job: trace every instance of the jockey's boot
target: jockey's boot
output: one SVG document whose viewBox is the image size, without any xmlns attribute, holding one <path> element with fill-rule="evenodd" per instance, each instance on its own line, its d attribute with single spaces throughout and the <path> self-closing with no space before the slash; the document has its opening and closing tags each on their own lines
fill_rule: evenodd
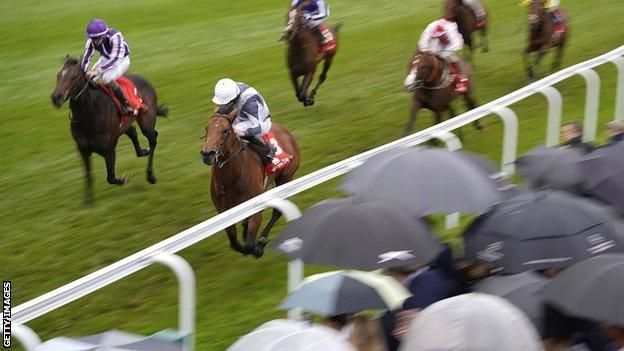
<svg viewBox="0 0 624 351">
<path fill-rule="evenodd" d="M 116 81 L 112 80 L 108 85 L 108 86 L 115 94 L 119 100 L 122 106 L 123 112 L 132 115 L 136 114 L 135 113 L 135 109 L 132 108 L 129 103 L 127 99 L 123 90 Z"/>
<path fill-rule="evenodd" d="M 486 23 L 484 17 L 480 18 L 477 18 L 476 23 L 477 30 L 478 29 L 480 29 L 484 27 Z"/>
<path fill-rule="evenodd" d="M 243 139 L 249 142 L 249 145 L 252 150 L 259 154 L 264 165 L 272 163 L 276 150 L 273 146 L 266 143 L 260 137 L 252 136 L 247 137 L 243 137 Z"/>
<path fill-rule="evenodd" d="M 311 28 L 311 29 L 318 42 L 320 47 L 322 48 L 325 43 L 324 41 L 325 41 L 324 37 L 319 26 L 318 25 Z"/>
<path fill-rule="evenodd" d="M 456 75 L 455 84 L 455 91 L 459 93 L 463 93 L 468 91 L 468 80 L 463 71 L 460 62 L 452 62 L 451 65 L 452 72 Z"/>
</svg>

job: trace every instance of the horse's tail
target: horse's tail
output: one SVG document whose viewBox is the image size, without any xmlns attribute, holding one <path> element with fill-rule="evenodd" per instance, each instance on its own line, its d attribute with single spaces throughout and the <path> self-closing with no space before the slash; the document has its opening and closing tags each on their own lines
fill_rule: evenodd
<svg viewBox="0 0 624 351">
<path fill-rule="evenodd" d="M 157 105 L 156 114 L 158 116 L 163 116 L 163 117 L 168 115 L 169 111 L 169 109 L 164 105 L 159 105 L 158 107 Z"/>
<path fill-rule="evenodd" d="M 343 25 L 343 22 L 339 22 L 337 23 L 333 26 L 333 28 L 335 33 L 337 36 L 340 29 Z"/>
</svg>

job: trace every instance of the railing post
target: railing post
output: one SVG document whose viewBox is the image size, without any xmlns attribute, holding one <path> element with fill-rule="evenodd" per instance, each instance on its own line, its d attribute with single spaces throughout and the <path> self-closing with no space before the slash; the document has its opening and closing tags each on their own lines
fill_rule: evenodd
<svg viewBox="0 0 624 351">
<path fill-rule="evenodd" d="M 288 222 L 301 217 L 301 212 L 295 204 L 289 200 L 285 199 L 274 199 L 267 201 L 266 205 L 280 211 Z M 292 292 L 302 281 L 304 276 L 304 264 L 302 260 L 298 259 L 288 261 L 287 278 L 287 284 L 288 292 Z M 301 319 L 301 309 L 297 308 L 288 311 L 288 318 L 293 319 Z"/>
<path fill-rule="evenodd" d="M 597 126 L 599 107 L 600 83 L 600 76 L 592 69 L 588 68 L 578 72 L 585 80 L 587 88 L 586 92 L 585 109 L 583 128 L 583 136 L 582 140 L 585 142 L 595 140 L 597 133 Z"/>
<path fill-rule="evenodd" d="M 546 147 L 556 146 L 559 142 L 559 130 L 561 125 L 562 107 L 562 97 L 560 92 L 552 86 L 547 86 L 537 90 L 547 98 L 548 102 L 548 116 L 546 140 Z"/>
<path fill-rule="evenodd" d="M 624 59 L 621 55 L 616 57 L 610 60 L 617 68 L 618 76 L 616 90 L 615 107 L 614 120 L 620 119 L 624 119 Z"/>
<path fill-rule="evenodd" d="M 518 130 L 518 118 L 514 111 L 507 107 L 500 106 L 493 109 L 492 112 L 497 114 L 502 119 L 504 126 L 503 146 L 501 164 L 501 170 L 507 175 L 511 175 L 515 173 L 515 163 L 517 156 Z"/>
<path fill-rule="evenodd" d="M 18 340 L 23 347 L 25 351 L 36 351 L 36 347 L 41 343 L 41 341 L 37 334 L 31 329 L 24 325 L 18 324 L 12 326 L 11 334 Z"/>
<path fill-rule="evenodd" d="M 154 262 L 165 265 L 173 271 L 178 281 L 179 289 L 179 321 L 178 330 L 183 336 L 183 351 L 193 351 L 195 348 L 195 311 L 196 305 L 195 300 L 196 290 L 194 273 L 189 263 L 181 257 L 175 254 L 161 253 L 154 257 Z"/>
<path fill-rule="evenodd" d="M 459 138 L 452 133 L 447 131 L 438 131 L 433 133 L 432 132 L 432 137 L 441 141 L 445 143 L 446 149 L 452 152 L 464 148 Z M 445 216 L 445 229 L 452 229 L 458 227 L 460 222 L 460 215 L 459 211 L 454 213 L 451 213 Z"/>
</svg>

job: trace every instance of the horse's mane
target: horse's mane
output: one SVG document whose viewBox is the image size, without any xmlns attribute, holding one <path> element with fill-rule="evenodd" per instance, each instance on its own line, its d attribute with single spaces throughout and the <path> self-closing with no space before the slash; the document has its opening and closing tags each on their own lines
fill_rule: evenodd
<svg viewBox="0 0 624 351">
<path fill-rule="evenodd" d="M 79 64 L 79 60 L 69 55 L 68 54 L 65 58 L 65 63 L 71 65 L 77 65 Z"/>
</svg>

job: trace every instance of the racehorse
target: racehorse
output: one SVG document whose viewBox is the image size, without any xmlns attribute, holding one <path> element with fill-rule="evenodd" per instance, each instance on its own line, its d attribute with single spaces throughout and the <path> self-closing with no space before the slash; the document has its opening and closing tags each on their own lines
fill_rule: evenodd
<svg viewBox="0 0 624 351">
<path fill-rule="evenodd" d="M 334 29 L 321 23 L 323 34 L 330 43 L 325 45 L 331 45 L 326 52 L 322 52 L 320 44 L 311 29 L 306 25 L 302 19 L 302 9 L 305 1 L 300 6 L 294 9 L 294 15 L 291 19 L 289 14 L 289 28 L 282 38 L 288 40 L 287 55 L 287 63 L 289 67 L 291 78 L 295 91 L 296 96 L 301 103 L 305 106 L 312 106 L 315 101 L 315 97 L 320 86 L 327 79 L 327 73 L 331 66 L 334 57 L 338 49 L 337 40 L 337 33 L 341 24 L 336 25 Z M 313 81 L 314 75 L 318 65 L 322 61 L 324 61 L 322 72 L 315 86 L 308 95 L 308 90 Z M 302 76 L 304 76 L 300 83 L 299 81 Z"/>
<path fill-rule="evenodd" d="M 77 60 L 68 55 L 65 59 L 63 66 L 57 75 L 57 84 L 51 95 L 52 103 L 59 109 L 68 99 L 71 112 L 71 132 L 84 163 L 86 185 L 85 202 L 89 204 L 93 199 L 91 168 L 91 154 L 96 153 L 104 157 L 107 171 L 107 180 L 109 184 L 123 185 L 130 179 L 126 173 L 121 178 L 117 178 L 115 174 L 116 147 L 119 137 L 125 133 L 132 141 L 137 157 L 148 156 L 147 172 L 147 181 L 152 184 L 156 183 L 153 168 L 154 153 L 157 143 L 157 134 L 155 127 L 157 116 L 166 116 L 168 112 L 167 108 L 157 104 L 156 91 L 147 80 L 137 75 L 124 75 L 136 85 L 140 97 L 148 109 L 136 115 L 142 134 L 149 140 L 149 149 L 143 149 L 140 145 L 136 130 L 130 123 L 121 123 L 121 115 L 112 97 L 104 92 L 96 83 L 86 77 L 85 73 Z"/>
<path fill-rule="evenodd" d="M 300 153 L 298 144 L 293 135 L 286 128 L 274 122 L 271 130 L 274 134 L 281 149 L 291 155 L 291 160 L 284 168 L 272 174 L 266 175 L 262 161 L 259 155 L 249 147 L 234 131 L 231 124 L 237 113 L 237 108 L 227 114 L 222 114 L 216 111 L 205 127 L 205 142 L 200 152 L 203 162 L 207 165 L 212 166 L 211 191 L 212 202 L 219 213 L 223 212 L 264 192 L 266 184 L 274 183 L 276 187 L 292 180 L 300 162 Z M 257 233 L 262 221 L 262 212 L 257 213 L 243 221 L 243 246 L 237 240 L 237 230 L 235 225 L 226 228 L 231 248 L 245 255 L 252 254 L 260 258 L 268 241 L 268 235 L 276 221 L 280 218 L 281 213 L 274 208 L 271 218 L 257 240 Z"/>
<path fill-rule="evenodd" d="M 567 38 L 568 31 L 567 26 L 567 17 L 563 11 L 559 9 L 555 10 L 566 20 L 557 28 L 553 25 L 552 20 L 554 15 L 545 8 L 544 0 L 532 0 L 530 7 L 530 13 L 528 18 L 529 24 L 529 42 L 523 53 L 523 57 L 528 76 L 530 81 L 536 80 L 536 70 L 543 56 L 548 52 L 550 48 L 555 47 L 556 51 L 551 70 L 555 71 L 560 68 L 563 51 Z M 537 51 L 537 54 L 532 63 L 530 54 Z"/>
<path fill-rule="evenodd" d="M 451 72 L 451 63 L 432 53 L 423 53 L 417 52 L 413 59 L 409 62 L 409 72 L 404 83 L 404 88 L 408 91 L 414 93 L 409 119 L 403 135 L 405 136 L 410 133 L 414 123 L 421 108 L 426 108 L 434 112 L 436 116 L 436 124 L 443 121 L 442 113 L 448 110 L 451 118 L 455 116 L 455 112 L 450 104 L 460 93 L 455 92 L 454 81 L 456 78 Z M 472 95 L 472 84 L 469 84 L 469 89 L 463 93 L 468 109 L 472 109 L 476 107 L 475 101 Z M 466 76 L 470 78 L 470 68 L 468 63 L 463 59 L 461 63 Z M 477 120 L 473 123 L 478 131 L 482 129 L 481 122 Z"/>
<path fill-rule="evenodd" d="M 473 10 L 467 6 L 460 0 L 445 0 L 444 11 L 445 11 L 444 18 L 448 20 L 454 21 L 458 24 L 458 29 L 463 38 L 464 42 L 469 48 L 470 56 L 472 56 L 473 51 L 480 46 L 483 52 L 489 52 L 489 47 L 487 39 L 487 20 L 481 28 L 477 28 L 477 18 Z M 478 31 L 480 34 L 480 42 L 478 46 L 475 46 L 472 40 L 472 33 Z"/>
</svg>

